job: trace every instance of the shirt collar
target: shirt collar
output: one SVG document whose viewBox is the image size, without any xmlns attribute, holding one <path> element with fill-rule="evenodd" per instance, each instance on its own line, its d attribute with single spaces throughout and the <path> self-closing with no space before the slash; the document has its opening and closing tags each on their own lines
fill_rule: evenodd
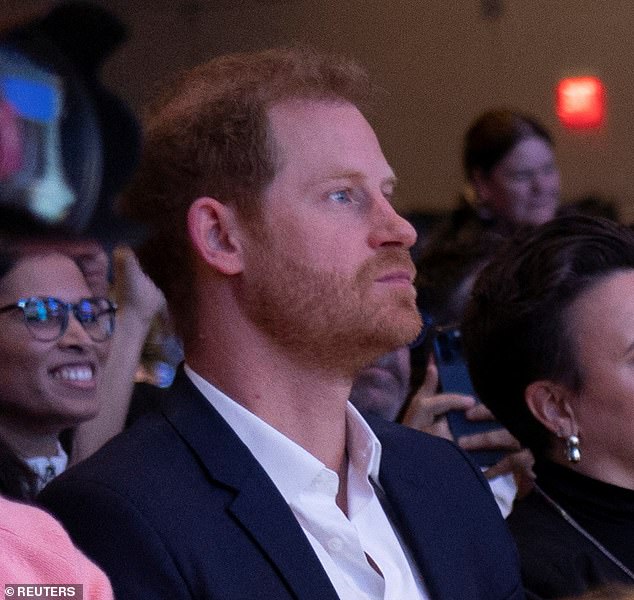
<svg viewBox="0 0 634 600">
<path fill-rule="evenodd" d="M 379 485 L 379 474 L 382 448 L 379 440 L 373 431 L 355 407 L 348 401 L 346 415 L 347 443 L 348 454 L 349 460 L 355 469 L 366 474 L 375 484 Z"/>
<path fill-rule="evenodd" d="M 289 505 L 295 501 L 300 495 L 326 467 L 323 463 L 299 445 L 281 433 L 247 409 L 230 398 L 194 371 L 189 365 L 185 364 L 183 369 L 193 383 L 230 426 L 264 469 Z M 381 451 L 381 445 L 377 437 L 355 407 L 348 401 L 346 413 L 347 451 L 349 460 L 355 470 L 362 472 L 378 486 Z"/>
<path fill-rule="evenodd" d="M 41 491 L 46 484 L 59 475 L 66 469 L 68 462 L 68 456 L 58 441 L 57 444 L 57 454 L 52 456 L 40 456 L 24 458 L 24 461 L 37 476 L 37 491 Z"/>
</svg>

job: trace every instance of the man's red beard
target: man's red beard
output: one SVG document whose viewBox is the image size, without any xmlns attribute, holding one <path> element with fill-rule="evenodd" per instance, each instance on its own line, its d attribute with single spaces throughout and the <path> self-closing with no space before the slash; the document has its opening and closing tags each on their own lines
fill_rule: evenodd
<svg viewBox="0 0 634 600">
<path fill-rule="evenodd" d="M 406 249 L 386 248 L 375 257 L 365 262 L 353 277 L 330 271 L 323 271 L 297 261 L 287 248 L 273 248 L 263 245 L 256 264 L 247 265 L 247 278 L 243 276 L 237 291 L 237 300 L 250 320 L 273 341 L 312 367 L 354 376 L 358 370 L 381 355 L 413 340 L 421 329 L 421 322 L 414 295 L 406 286 L 395 286 L 378 293 L 376 279 L 389 272 L 402 271 L 414 274 L 414 266 Z"/>
</svg>

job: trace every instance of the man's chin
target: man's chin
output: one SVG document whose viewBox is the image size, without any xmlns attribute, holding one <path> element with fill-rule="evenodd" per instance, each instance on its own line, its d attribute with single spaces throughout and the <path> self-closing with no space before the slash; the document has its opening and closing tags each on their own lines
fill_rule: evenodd
<svg viewBox="0 0 634 600">
<path fill-rule="evenodd" d="M 387 353 L 409 344 L 415 340 L 421 331 L 422 323 L 418 310 L 412 311 L 402 311 L 396 312 L 379 320 L 375 327 L 371 337 L 372 341 L 369 345 L 374 347 L 374 356 L 373 360 Z"/>
<path fill-rule="evenodd" d="M 388 351 L 392 350 L 398 347 L 410 344 L 418 337 L 422 328 L 423 324 L 420 314 L 415 304 L 411 304 L 394 311 L 384 320 L 391 331 L 394 340 L 395 346 Z"/>
</svg>

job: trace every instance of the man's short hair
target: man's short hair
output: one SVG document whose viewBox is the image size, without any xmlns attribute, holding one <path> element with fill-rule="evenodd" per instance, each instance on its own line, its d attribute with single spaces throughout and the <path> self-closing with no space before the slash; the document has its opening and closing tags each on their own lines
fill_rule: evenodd
<svg viewBox="0 0 634 600">
<path fill-rule="evenodd" d="M 525 446 L 530 448 L 535 454 L 542 455 L 549 449 L 548 432 L 532 415 L 524 400 L 524 393 L 530 383 L 540 380 L 550 380 L 564 385 L 573 392 L 581 391 L 585 377 L 578 364 L 569 310 L 573 302 L 602 279 L 618 271 L 634 269 L 634 231 L 609 220 L 584 216 L 560 217 L 539 227 L 520 231 L 503 246 L 476 281 L 463 323 L 463 339 L 475 390 L 481 399 L 509 431 Z"/>
<path fill-rule="evenodd" d="M 124 213 L 149 226 L 151 233 L 149 239 L 139 252 L 142 267 L 165 294 L 178 330 L 182 335 L 191 306 L 187 298 L 193 280 L 186 228 L 186 215 L 191 204 L 197 197 L 210 196 L 223 203 L 234 205 L 243 219 L 255 220 L 259 213 L 259 196 L 277 172 L 276 152 L 269 128 L 267 111 L 273 104 L 293 99 L 347 101 L 364 111 L 369 108 L 374 93 L 366 72 L 357 63 L 341 57 L 325 55 L 304 46 L 222 56 L 186 72 L 170 84 L 149 108 L 145 124 L 145 141 L 141 164 L 134 182 L 122 202 Z"/>
</svg>

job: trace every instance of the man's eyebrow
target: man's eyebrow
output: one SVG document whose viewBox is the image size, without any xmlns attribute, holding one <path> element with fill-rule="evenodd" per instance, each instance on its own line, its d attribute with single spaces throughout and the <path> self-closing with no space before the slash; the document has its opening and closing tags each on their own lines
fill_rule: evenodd
<svg viewBox="0 0 634 600">
<path fill-rule="evenodd" d="M 340 171 L 335 171 L 326 175 L 323 177 L 319 177 L 319 180 L 326 182 L 334 180 L 345 179 L 363 179 L 364 175 L 360 171 L 352 170 L 342 170 Z"/>
<path fill-rule="evenodd" d="M 316 182 L 320 183 L 343 179 L 358 180 L 362 180 L 367 179 L 367 176 L 362 172 L 354 170 L 342 170 L 326 176 L 314 178 Z M 381 186 L 388 184 L 394 187 L 398 184 L 398 178 L 394 175 L 390 175 L 381 180 Z"/>
</svg>

